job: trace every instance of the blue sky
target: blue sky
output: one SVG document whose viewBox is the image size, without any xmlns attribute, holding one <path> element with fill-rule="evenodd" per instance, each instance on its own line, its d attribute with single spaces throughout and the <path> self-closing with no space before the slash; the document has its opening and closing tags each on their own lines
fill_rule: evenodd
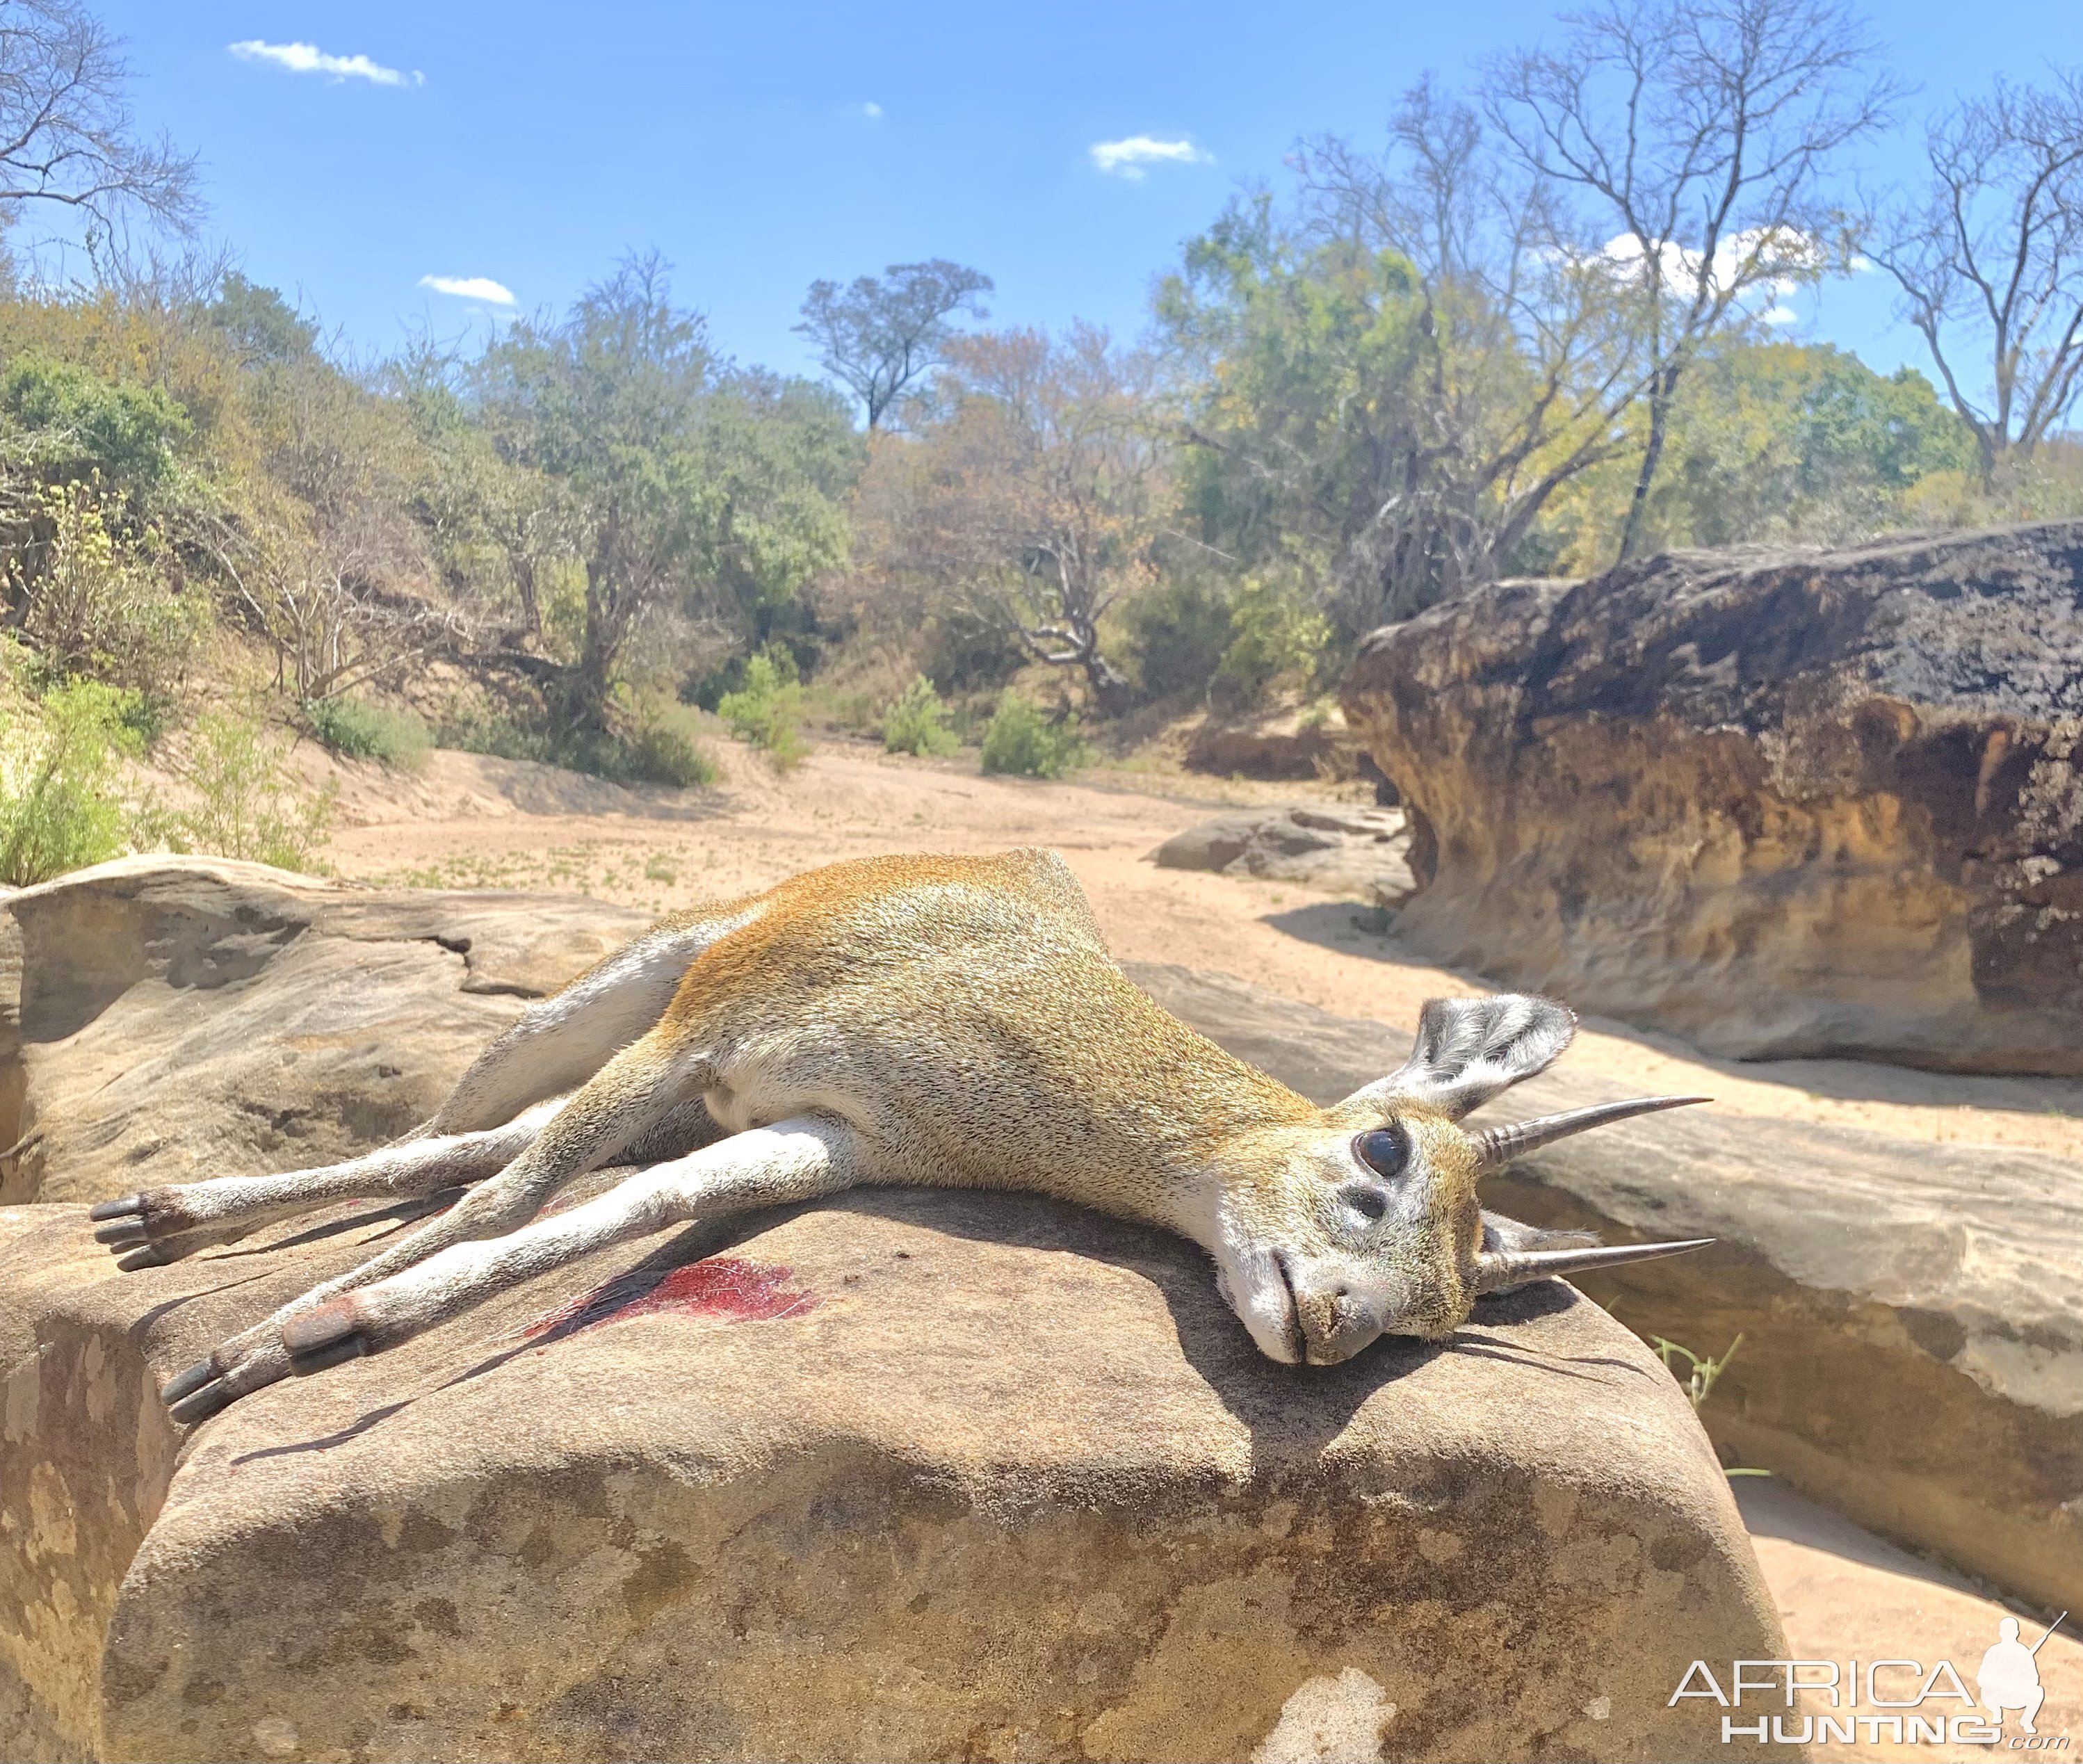
<svg viewBox="0 0 2083 1764">
<path fill-rule="evenodd" d="M 1330 129 L 1375 140 L 1395 96 L 1427 68 L 1456 79 L 1485 53 L 1550 29 L 1552 5 L 1113 4 L 705 5 L 525 0 L 311 4 L 104 0 L 103 16 L 129 40 L 139 118 L 202 154 L 212 234 L 233 246 L 253 279 L 283 288 L 362 354 L 390 351 L 416 325 L 454 336 L 496 308 L 425 288 L 422 277 L 486 278 L 513 292 L 518 310 L 560 309 L 625 249 L 656 244 L 674 261 L 678 297 L 707 312 L 716 342 L 742 360 L 807 370 L 810 358 L 790 329 L 807 283 L 936 255 L 974 264 L 997 279 L 994 321 L 1057 324 L 1084 315 L 1132 336 L 1143 326 L 1149 286 L 1243 179 L 1274 177 L 1296 137 Z M 2005 73 L 2030 78 L 2049 60 L 2083 60 L 2083 12 L 2072 0 L 1899 0 L 1874 18 L 1898 76 L 1922 89 L 1910 109 Z M 1920 359 L 1913 336 L 1890 324 L 1887 291 L 1874 275 L 1798 300 L 1799 335 L 1847 344 L 1882 370 Z M 1199 157 L 1107 171 L 1093 163 L 1093 145 L 1138 137 L 1190 142 Z M 294 57 L 230 46 L 305 44 L 387 74 L 295 70 Z M 1909 165 L 1914 121 L 1869 153 L 1868 176 L 1883 180 Z"/>
</svg>

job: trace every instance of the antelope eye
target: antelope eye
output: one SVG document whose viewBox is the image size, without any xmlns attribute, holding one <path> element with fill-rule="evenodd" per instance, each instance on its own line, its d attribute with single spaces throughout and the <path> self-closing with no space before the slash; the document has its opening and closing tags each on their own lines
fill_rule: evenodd
<svg viewBox="0 0 2083 1764">
<path fill-rule="evenodd" d="M 1381 1177 L 1393 1178 L 1401 1174 L 1409 1161 L 1409 1147 L 1407 1136 L 1397 1127 L 1375 1129 L 1356 1136 L 1352 1149 L 1358 1160 Z"/>
</svg>

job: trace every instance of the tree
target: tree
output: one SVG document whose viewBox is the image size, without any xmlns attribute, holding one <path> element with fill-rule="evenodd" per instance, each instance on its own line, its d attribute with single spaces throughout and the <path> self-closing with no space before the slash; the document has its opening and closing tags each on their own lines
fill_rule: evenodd
<svg viewBox="0 0 2083 1764">
<path fill-rule="evenodd" d="M 1510 53 L 1492 65 L 1485 94 L 1487 115 L 1527 172 L 1550 193 L 1551 249 L 1603 265 L 1631 312 L 1631 329 L 1646 359 L 1646 430 L 1640 467 L 1618 546 L 1622 560 L 1636 553 L 1681 379 L 1709 339 L 1755 315 L 1757 302 L 1820 274 L 1847 228 L 1826 187 L 1835 154 L 1882 123 L 1893 94 L 1886 79 L 1865 73 L 1872 46 L 1839 0 L 1608 0 L 1596 10 L 1569 19 L 1561 48 Z"/>
<path fill-rule="evenodd" d="M 193 156 L 180 154 L 163 138 L 154 142 L 139 137 L 125 94 L 130 72 L 120 53 L 120 43 L 77 0 L 0 0 L 0 224 L 19 219 L 32 204 L 49 203 L 82 210 L 105 233 L 137 214 L 183 233 L 191 231 L 200 213 Z"/>
<path fill-rule="evenodd" d="M 1984 489 L 1989 488 L 2007 456 L 2026 459 L 2064 421 L 2083 387 L 2083 72 L 2070 72 L 2044 91 L 1998 80 L 1988 96 L 1964 100 L 1931 120 L 1925 138 L 1929 176 L 1925 191 L 1887 216 L 1872 256 L 1894 277 L 1901 294 L 1899 311 L 1921 333 L 1954 409 L 1974 432 Z"/>
<path fill-rule="evenodd" d="M 1306 144 L 1298 153 L 1299 197 L 1284 217 L 1266 197 L 1240 205 L 1188 250 L 1184 271 L 1160 286 L 1157 313 L 1189 376 L 1185 400 L 1188 502 L 1202 538 L 1251 568 L 1296 570 L 1353 636 L 1492 576 L 1519 553 L 1557 490 L 1622 445 L 1621 414 L 1639 391 L 1639 375 L 1606 279 L 1573 255 L 1549 251 L 1540 188 L 1505 176 L 1473 112 L 1443 98 L 1427 80 L 1405 96 L 1379 157 L 1334 137 Z"/>
<path fill-rule="evenodd" d="M 863 401 L 868 429 L 875 430 L 908 399 L 915 396 L 942 361 L 956 331 L 950 320 L 958 311 L 980 319 L 989 315 L 978 298 L 995 288 L 991 277 L 946 260 L 888 266 L 883 279 L 862 276 L 843 291 L 834 281 L 814 281 L 801 308 L 803 321 L 792 328 L 818 345 L 822 365 Z"/>
<path fill-rule="evenodd" d="M 1081 673 L 1101 713 L 1116 715 L 1128 708 L 1129 683 L 1105 652 L 1101 624 L 1113 607 L 1153 577 L 1152 548 L 1167 503 L 1162 463 L 1149 412 L 1156 366 L 1143 353 L 1115 348 L 1105 330 L 1080 323 L 1063 339 L 1028 328 L 964 338 L 950 353 L 947 412 L 906 449 L 912 486 L 897 535 L 901 568 L 932 584 L 931 599 L 1012 638 L 1030 658 Z"/>
<path fill-rule="evenodd" d="M 560 721 L 580 733 L 607 733 L 616 692 L 639 662 L 656 676 L 683 666 L 691 626 L 720 614 L 740 618 L 794 593 L 816 572 L 843 556 L 845 533 L 840 504 L 852 470 L 853 438 L 835 399 L 798 383 L 735 372 L 710 350 L 701 317 L 673 305 L 665 264 L 655 254 L 625 261 L 608 280 L 589 290 L 560 325 L 518 324 L 487 351 L 475 372 L 474 399 L 503 457 L 554 486 L 560 499 L 555 530 L 566 535 L 584 584 L 576 652 L 568 661 L 516 654 L 507 659 L 552 687 Z"/>
</svg>

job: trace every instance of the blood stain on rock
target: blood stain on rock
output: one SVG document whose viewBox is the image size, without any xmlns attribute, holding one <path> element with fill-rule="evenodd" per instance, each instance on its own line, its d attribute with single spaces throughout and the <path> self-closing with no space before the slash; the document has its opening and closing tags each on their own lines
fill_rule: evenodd
<svg viewBox="0 0 2083 1764">
<path fill-rule="evenodd" d="M 555 1340 L 602 1323 L 646 1315 L 671 1314 L 731 1323 L 802 1316 L 818 1305 L 817 1296 L 791 1288 L 789 1267 L 760 1264 L 734 1258 L 720 1257 L 670 1268 L 645 1267 L 632 1270 L 545 1314 L 523 1330 L 526 1338 Z"/>
</svg>

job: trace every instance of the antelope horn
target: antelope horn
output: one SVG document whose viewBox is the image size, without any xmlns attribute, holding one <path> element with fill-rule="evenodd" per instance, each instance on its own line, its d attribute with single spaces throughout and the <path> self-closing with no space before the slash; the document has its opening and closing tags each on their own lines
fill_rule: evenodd
<svg viewBox="0 0 2083 1764">
<path fill-rule="evenodd" d="M 1518 1157 L 1565 1136 L 1642 1115 L 1713 1100 L 1701 1096 L 1676 1096 L 1633 1099 L 1582 1108 L 1506 1126 L 1489 1128 L 1472 1135 L 1479 1174 L 1498 1170 Z"/>
<path fill-rule="evenodd" d="M 1483 1252 L 1476 1258 L 1474 1289 L 1479 1294 L 1492 1292 L 1543 1279 L 1599 1270 L 1698 1249 L 1716 1242 L 1713 1237 L 1677 1242 L 1557 1250 Z"/>
</svg>

